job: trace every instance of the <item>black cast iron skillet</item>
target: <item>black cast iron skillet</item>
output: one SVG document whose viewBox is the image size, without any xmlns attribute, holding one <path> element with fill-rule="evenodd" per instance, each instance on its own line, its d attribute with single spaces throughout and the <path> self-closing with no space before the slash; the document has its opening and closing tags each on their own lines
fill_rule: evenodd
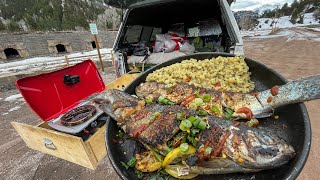
<svg viewBox="0 0 320 180">
<path fill-rule="evenodd" d="M 280 117 L 277 121 L 273 118 L 265 118 L 260 120 L 259 128 L 265 128 L 281 137 L 294 148 L 297 154 L 290 162 L 278 168 L 254 173 L 240 173 L 220 175 L 205 175 L 199 176 L 195 179 L 220 179 L 224 180 L 231 179 L 240 179 L 244 180 L 248 179 L 264 179 L 268 180 L 272 179 L 276 180 L 285 179 L 296 179 L 303 168 L 309 153 L 311 142 L 311 130 L 309 118 L 305 105 L 303 103 L 299 104 L 289 105 L 276 109 L 275 115 Z M 109 157 L 114 168 L 118 174 L 123 179 L 138 179 L 133 170 L 128 170 L 123 167 L 120 162 L 127 162 L 135 153 L 135 152 L 139 147 L 138 143 L 133 140 L 127 140 L 122 144 L 115 144 L 113 140 L 115 139 L 118 128 L 114 120 L 107 121 L 106 142 L 108 157 Z M 268 89 L 275 85 L 280 85 L 284 84 L 288 81 L 275 71 L 256 61 L 246 58 L 245 60 L 250 69 L 252 79 L 256 84 L 256 90 L 260 91 Z M 130 94 L 135 94 L 135 89 L 140 83 L 144 82 L 148 74 L 153 72 L 153 71 L 172 64 L 181 62 L 183 60 L 194 58 L 198 60 L 220 56 L 232 57 L 233 55 L 225 53 L 200 53 L 176 58 L 153 67 L 141 75 L 130 84 L 124 91 Z"/>
</svg>

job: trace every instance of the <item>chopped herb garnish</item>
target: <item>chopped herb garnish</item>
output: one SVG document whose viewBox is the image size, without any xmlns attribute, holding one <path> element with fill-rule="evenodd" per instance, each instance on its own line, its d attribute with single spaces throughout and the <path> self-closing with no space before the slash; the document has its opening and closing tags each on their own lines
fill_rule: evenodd
<svg viewBox="0 0 320 180">
<path fill-rule="evenodd" d="M 225 108 L 225 114 L 224 114 L 226 119 L 231 119 L 232 115 L 233 115 L 233 111 L 231 109 L 227 108 Z"/>
<path fill-rule="evenodd" d="M 208 147 L 206 148 L 204 153 L 210 155 L 212 151 L 212 148 L 210 147 Z"/>
<path fill-rule="evenodd" d="M 160 112 L 155 112 L 153 116 L 150 120 L 150 122 L 152 122 L 161 116 Z"/>
<path fill-rule="evenodd" d="M 207 94 L 205 95 L 204 95 L 202 99 L 203 99 L 203 102 L 208 103 L 211 101 L 211 96 Z"/>
<path fill-rule="evenodd" d="M 184 153 L 188 151 L 189 147 L 190 146 L 186 143 L 182 143 L 180 146 L 180 151 Z"/>
<path fill-rule="evenodd" d="M 197 115 L 202 116 L 207 116 L 209 114 L 204 110 L 199 110 L 198 112 L 197 110 Z"/>
<path fill-rule="evenodd" d="M 122 139 L 124 135 L 124 132 L 121 130 L 119 130 L 116 135 L 118 138 Z"/>
<path fill-rule="evenodd" d="M 137 161 L 135 157 L 132 157 L 127 163 L 128 166 L 130 167 L 134 167 L 136 163 L 136 161 Z"/>
<path fill-rule="evenodd" d="M 121 161 L 120 162 L 124 168 L 129 169 L 129 166 L 125 163 Z"/>
<path fill-rule="evenodd" d="M 202 121 L 198 118 L 197 120 L 193 122 L 193 125 L 196 127 L 198 127 L 200 122 Z"/>
<path fill-rule="evenodd" d="M 154 103 L 152 99 L 147 99 L 146 102 L 148 105 Z"/>
<path fill-rule="evenodd" d="M 214 113 L 220 114 L 220 110 L 216 105 L 212 105 L 210 108 L 210 111 Z"/>
<path fill-rule="evenodd" d="M 190 143 L 195 147 L 196 147 L 198 143 L 195 139 L 194 137 L 188 136 L 187 138 L 189 142 Z"/>
<path fill-rule="evenodd" d="M 195 97 L 194 102 L 197 106 L 201 106 L 204 102 L 201 98 L 196 98 Z"/>
<path fill-rule="evenodd" d="M 192 124 L 189 120 L 185 119 L 187 120 L 182 120 L 179 127 L 182 131 L 186 131 L 189 130 L 192 125 Z"/>
<path fill-rule="evenodd" d="M 198 126 L 199 129 L 204 130 L 207 128 L 207 123 L 203 121 L 200 121 L 199 125 Z"/>
<path fill-rule="evenodd" d="M 191 132 L 190 130 L 192 136 L 194 137 L 194 135 L 195 137 L 198 132 L 199 134 L 199 129 L 191 128 Z M 199 122 L 200 122 L 200 121 L 199 120 Z"/>
<path fill-rule="evenodd" d="M 170 105 L 174 105 L 175 103 L 169 100 L 162 96 L 161 95 L 158 99 L 158 102 L 161 104 Z"/>
<path fill-rule="evenodd" d="M 198 118 L 194 116 L 190 116 L 188 119 L 191 123 L 194 123 Z"/>
<path fill-rule="evenodd" d="M 138 179 L 142 179 L 144 175 L 144 173 L 140 171 L 135 168 L 134 169 L 135 174 L 138 176 Z"/>
<path fill-rule="evenodd" d="M 182 120 L 186 119 L 186 112 L 184 111 L 180 112 L 177 113 L 177 118 L 178 120 Z"/>
</svg>

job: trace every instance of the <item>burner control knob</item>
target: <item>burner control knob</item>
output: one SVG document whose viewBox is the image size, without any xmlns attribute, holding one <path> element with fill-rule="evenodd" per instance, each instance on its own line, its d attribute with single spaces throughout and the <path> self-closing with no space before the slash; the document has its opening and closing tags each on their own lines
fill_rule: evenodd
<svg viewBox="0 0 320 180">
<path fill-rule="evenodd" d="M 91 127 L 94 128 L 96 127 L 98 123 L 96 122 L 98 121 L 94 121 L 91 123 Z"/>
</svg>

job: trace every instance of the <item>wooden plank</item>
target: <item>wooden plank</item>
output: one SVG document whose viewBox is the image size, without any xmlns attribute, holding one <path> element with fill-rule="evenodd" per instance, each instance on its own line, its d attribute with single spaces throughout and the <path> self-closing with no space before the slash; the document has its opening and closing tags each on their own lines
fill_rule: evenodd
<svg viewBox="0 0 320 180">
<path fill-rule="evenodd" d="M 124 74 L 124 75 L 108 84 L 106 86 L 107 89 L 117 89 L 121 90 L 128 85 L 136 78 L 140 75 L 137 74 Z"/>
<path fill-rule="evenodd" d="M 106 125 L 105 125 L 100 128 L 85 142 L 86 146 L 87 147 L 91 149 L 93 153 L 92 154 L 96 160 L 96 163 L 93 163 L 94 167 L 96 167 L 101 160 L 106 156 L 107 152 L 106 153 L 105 137 L 106 129 Z"/>
<path fill-rule="evenodd" d="M 15 122 L 11 122 L 11 123 L 18 133 L 28 146 L 30 148 L 48 154 L 58 157 L 91 169 L 94 169 L 90 157 L 88 156 L 86 148 L 84 146 L 84 142 L 80 137 L 74 136 L 56 131 L 38 127 L 33 126 L 19 123 Z M 46 126 L 41 126 L 44 127 Z M 45 144 L 46 141 L 46 146 Z"/>
</svg>

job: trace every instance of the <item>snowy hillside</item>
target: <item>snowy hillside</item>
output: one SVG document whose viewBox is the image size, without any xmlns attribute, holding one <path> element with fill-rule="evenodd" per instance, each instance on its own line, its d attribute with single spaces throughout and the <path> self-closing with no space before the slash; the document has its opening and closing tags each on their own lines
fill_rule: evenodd
<svg viewBox="0 0 320 180">
<path fill-rule="evenodd" d="M 313 17 L 313 13 L 306 13 L 304 17 L 304 23 L 302 24 L 297 24 L 299 23 L 293 24 L 290 22 L 290 18 L 289 16 L 285 16 L 278 18 L 274 19 L 274 20 L 276 23 L 276 27 L 279 28 L 286 28 L 302 26 L 311 25 L 320 24 L 320 22 Z M 253 29 L 255 30 L 263 30 L 272 29 L 272 25 L 273 19 L 271 18 L 259 18 L 258 21 L 259 21 L 258 25 Z"/>
<path fill-rule="evenodd" d="M 255 12 L 259 14 L 260 15 L 262 15 L 265 11 L 270 10 L 276 9 L 276 8 L 280 6 L 280 4 L 266 4 L 258 8 L 252 10 Z"/>
</svg>

